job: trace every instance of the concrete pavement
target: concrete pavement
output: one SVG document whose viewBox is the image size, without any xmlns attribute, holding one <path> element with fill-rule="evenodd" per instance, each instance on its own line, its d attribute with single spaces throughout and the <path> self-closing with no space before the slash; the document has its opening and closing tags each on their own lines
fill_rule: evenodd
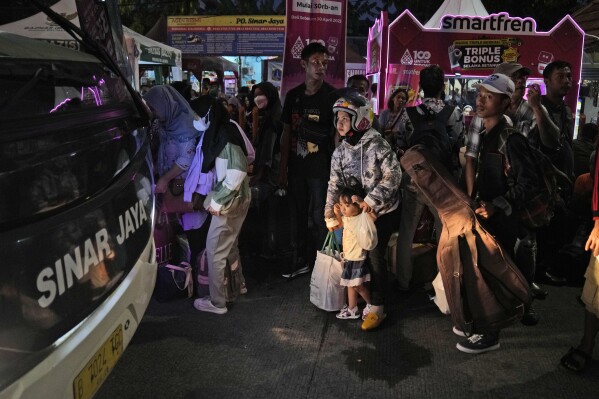
<svg viewBox="0 0 599 399">
<path fill-rule="evenodd" d="M 500 350 L 478 355 L 469 355 L 458 351 L 454 346 L 461 338 L 453 335 L 450 317 L 441 314 L 423 291 L 416 291 L 408 299 L 391 292 L 387 318 L 378 331 L 362 332 L 359 321 L 337 320 L 334 313 L 322 312 L 309 302 L 309 274 L 288 281 L 279 277 L 280 265 L 256 260 L 244 265 L 250 293 L 239 298 L 224 316 L 202 313 L 194 309 L 192 299 L 163 303 L 152 302 L 131 344 L 97 395 L 100 399 L 137 398 L 411 398 L 599 398 L 599 362 L 593 362 L 584 375 L 578 376 L 561 368 L 558 361 L 568 348 L 579 341 L 583 324 L 583 309 L 575 299 L 580 289 L 576 287 L 546 287 L 550 292 L 546 300 L 534 302 L 542 320 L 534 328 L 519 324 L 502 331 Z"/>
</svg>

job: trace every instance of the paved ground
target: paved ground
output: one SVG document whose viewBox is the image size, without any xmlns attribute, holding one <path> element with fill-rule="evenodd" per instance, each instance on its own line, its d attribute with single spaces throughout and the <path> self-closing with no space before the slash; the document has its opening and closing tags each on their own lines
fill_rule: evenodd
<svg viewBox="0 0 599 399">
<path fill-rule="evenodd" d="M 378 331 L 362 332 L 358 321 L 338 321 L 334 314 L 321 311 L 309 303 L 309 274 L 287 282 L 278 276 L 278 265 L 263 263 L 259 265 L 246 265 L 249 293 L 230 306 L 229 313 L 223 316 L 201 313 L 193 309 L 192 299 L 163 303 L 152 302 L 134 339 L 98 394 L 99 398 L 357 398 L 599 398 L 599 362 L 594 362 L 583 376 L 573 374 L 559 367 L 559 359 L 580 337 L 584 311 L 576 300 L 579 287 L 547 287 L 550 293 L 546 300 L 534 302 L 542 318 L 536 327 L 514 325 L 502 333 L 500 350 L 480 355 L 470 355 L 459 352 L 454 346 L 460 338 L 452 334 L 450 317 L 441 314 L 423 291 L 418 291 L 405 300 L 392 295 L 388 318 Z"/>
</svg>

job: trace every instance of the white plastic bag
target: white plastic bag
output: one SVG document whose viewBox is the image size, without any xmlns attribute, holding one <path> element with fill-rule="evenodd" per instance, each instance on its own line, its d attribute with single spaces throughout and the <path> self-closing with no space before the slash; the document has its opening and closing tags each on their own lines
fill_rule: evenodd
<svg viewBox="0 0 599 399">
<path fill-rule="evenodd" d="M 376 227 L 373 219 L 367 212 L 363 212 L 357 216 L 357 220 L 355 232 L 357 242 L 359 246 L 363 249 L 368 251 L 372 250 L 376 247 L 378 243 L 378 239 Z"/>
<path fill-rule="evenodd" d="M 333 232 L 329 232 L 326 239 L 322 250 L 318 251 L 310 282 L 310 301 L 317 307 L 326 311 L 338 311 L 345 305 L 345 298 L 344 287 L 340 285 L 340 281 L 343 268 L 340 258 L 338 245 Z"/>
<path fill-rule="evenodd" d="M 434 301 L 437 306 L 443 314 L 450 314 L 450 311 L 445 292 L 442 279 L 439 272 L 432 283 L 435 291 L 435 296 Z"/>
</svg>

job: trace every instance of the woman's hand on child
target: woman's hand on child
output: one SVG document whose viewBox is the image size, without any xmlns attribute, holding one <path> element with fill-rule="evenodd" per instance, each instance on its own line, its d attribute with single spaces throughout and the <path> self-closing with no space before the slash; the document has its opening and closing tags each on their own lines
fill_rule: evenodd
<svg viewBox="0 0 599 399">
<path fill-rule="evenodd" d="M 341 212 L 340 205 L 339 203 L 335 203 L 333 209 L 335 215 L 340 216 L 341 216 Z"/>
<path fill-rule="evenodd" d="M 353 195 L 351 199 L 352 199 L 353 202 L 358 204 L 363 211 L 364 212 L 368 213 L 372 213 L 373 211 L 373 209 L 360 197 L 356 195 Z"/>
</svg>

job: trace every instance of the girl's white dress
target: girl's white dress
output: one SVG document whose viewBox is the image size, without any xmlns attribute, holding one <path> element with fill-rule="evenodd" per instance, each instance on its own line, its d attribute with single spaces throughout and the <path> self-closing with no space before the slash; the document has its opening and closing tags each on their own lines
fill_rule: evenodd
<svg viewBox="0 0 599 399">
<path fill-rule="evenodd" d="M 372 231 L 365 231 L 360 220 L 362 216 L 358 215 L 353 217 L 342 216 L 343 226 L 343 236 L 342 241 L 343 247 L 342 258 L 344 268 L 341 277 L 340 285 L 345 286 L 354 287 L 370 281 L 370 277 L 367 253 L 367 249 L 373 248 L 362 248 L 362 246 L 371 246 L 364 244 L 365 240 L 369 243 L 376 245 L 376 229 L 373 236 Z"/>
</svg>

